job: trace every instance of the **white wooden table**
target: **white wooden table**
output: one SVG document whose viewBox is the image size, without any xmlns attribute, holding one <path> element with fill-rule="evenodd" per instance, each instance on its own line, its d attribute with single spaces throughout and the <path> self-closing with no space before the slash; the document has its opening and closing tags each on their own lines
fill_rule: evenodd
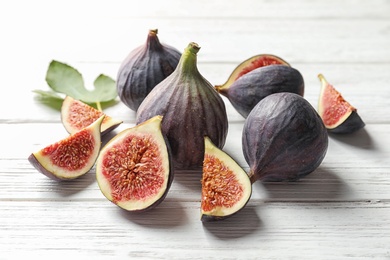
<svg viewBox="0 0 390 260">
<path fill-rule="evenodd" d="M 390 253 L 390 42 L 390 0 L 314 1 L 297 0 L 287 1 L 246 0 L 222 1 L 114 1 L 33 1 L 22 0 L 0 2 L 0 61 L 1 75 L 0 130 L 0 259 L 19 259 L 28 257 L 85 259 L 114 257 L 118 259 L 347 259 L 390 259 Z M 44 78 L 49 62 L 54 59 L 67 63 L 80 71 L 89 87 L 98 74 L 103 73 L 115 78 L 119 65 L 128 52 L 145 41 L 148 29 L 158 28 L 160 40 L 183 50 L 191 40 L 202 46 L 197 59 L 200 72 L 213 84 L 222 84 L 237 64 L 255 54 L 272 53 L 282 57 L 303 74 L 305 81 L 305 97 L 316 108 L 320 85 L 316 75 L 321 72 L 357 110 L 367 125 L 363 130 L 348 136 L 331 136 L 328 152 L 321 166 L 310 175 L 295 183 L 254 183 L 252 199 L 242 212 L 224 221 L 204 224 L 200 220 L 200 172 L 184 172 L 177 174 L 167 197 L 159 207 L 143 214 L 128 214 L 104 198 L 97 185 L 93 168 L 86 176 L 71 182 L 58 183 L 37 172 L 27 161 L 29 154 L 68 135 L 60 122 L 59 106 L 49 106 L 31 91 L 35 89 L 49 90 Z M 241 132 L 244 120 L 224 98 L 229 114 L 229 133 L 225 148 L 244 168 L 248 169 L 241 150 Z M 120 102 L 104 110 L 108 114 L 125 122 L 107 138 L 135 124 L 135 114 Z"/>
</svg>

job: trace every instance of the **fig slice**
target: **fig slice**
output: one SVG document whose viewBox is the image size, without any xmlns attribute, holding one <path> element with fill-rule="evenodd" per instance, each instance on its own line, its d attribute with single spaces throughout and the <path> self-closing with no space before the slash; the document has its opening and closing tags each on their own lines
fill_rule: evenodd
<svg viewBox="0 0 390 260">
<path fill-rule="evenodd" d="M 233 71 L 225 83 L 221 85 L 216 85 L 215 88 L 219 93 L 225 89 L 228 89 L 237 79 L 253 70 L 258 68 L 263 67 L 270 65 L 284 65 L 289 66 L 291 65 L 281 58 L 275 55 L 271 54 L 259 54 L 251 57 L 245 60 L 238 65 Z"/>
<path fill-rule="evenodd" d="M 318 106 L 318 112 L 322 119 L 325 125 L 329 132 L 333 133 L 342 134 L 349 134 L 354 132 L 364 127 L 365 124 L 357 112 L 357 109 L 344 99 L 340 92 L 335 89 L 336 88 L 329 83 L 322 74 L 319 74 L 318 77 L 321 83 L 321 89 L 319 101 Z"/>
<path fill-rule="evenodd" d="M 66 96 L 62 104 L 61 109 L 61 121 L 67 132 L 71 134 L 77 132 L 86 127 L 95 121 L 103 115 L 105 116 L 101 125 L 101 136 L 113 130 L 119 126 L 122 122 L 121 120 L 115 119 L 87 104 L 70 96 Z"/>
<path fill-rule="evenodd" d="M 160 204 L 167 194 L 173 179 L 173 174 L 170 155 L 170 149 L 165 137 L 161 131 L 162 116 L 156 116 L 131 128 L 125 129 L 110 140 L 102 149 L 96 163 L 96 176 L 99 187 L 104 196 L 110 201 L 120 207 L 128 211 L 144 211 L 152 208 Z"/>
<path fill-rule="evenodd" d="M 100 129 L 104 116 L 101 116 L 100 118 L 87 127 L 75 133 L 32 154 L 28 158 L 29 162 L 39 171 L 48 177 L 57 180 L 69 180 L 77 178 L 87 173 L 94 165 L 99 153 L 101 145 L 101 136 Z"/>
<path fill-rule="evenodd" d="M 251 197 L 252 189 L 251 183 L 249 177 L 245 171 L 238 165 L 236 161 L 225 152 L 214 145 L 210 139 L 206 135 L 205 140 L 205 152 L 203 165 L 202 184 L 201 211 L 201 222 L 207 222 L 225 219 L 239 212 L 247 203 Z"/>
</svg>

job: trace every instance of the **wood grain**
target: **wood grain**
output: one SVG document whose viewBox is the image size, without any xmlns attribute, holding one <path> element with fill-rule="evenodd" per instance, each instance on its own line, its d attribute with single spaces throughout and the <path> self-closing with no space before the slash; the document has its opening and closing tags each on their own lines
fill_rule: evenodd
<svg viewBox="0 0 390 260">
<path fill-rule="evenodd" d="M 145 259 L 390 259 L 390 117 L 388 110 L 390 95 L 390 2 L 386 0 L 363 1 L 281 0 L 204 1 L 190 2 L 176 0 L 132 2 L 123 0 L 113 1 L 75 1 L 15 0 L 0 3 L 0 27 L 2 34 L 0 53 L 1 82 L 0 125 L 0 259 L 48 258 Z M 240 213 L 224 221 L 204 224 L 200 220 L 200 171 L 177 172 L 168 196 L 159 207 L 144 214 L 131 214 L 120 209 L 104 198 L 96 183 L 94 168 L 85 176 L 70 182 L 55 182 L 37 172 L 27 161 L 29 154 L 68 135 L 60 121 L 60 102 L 49 102 L 33 93 L 34 89 L 48 90 L 45 75 L 49 62 L 54 59 L 71 64 L 82 73 L 87 87 L 92 87 L 93 81 L 101 72 L 115 78 L 120 63 L 132 49 L 145 42 L 147 30 L 158 27 L 160 40 L 182 50 L 192 40 L 202 46 L 198 56 L 198 69 L 213 85 L 222 84 L 241 61 L 255 54 L 271 53 L 282 57 L 301 72 L 305 81 L 305 97 L 313 106 L 317 107 L 320 85 L 317 75 L 321 72 L 358 111 L 367 126 L 353 135 L 329 135 L 329 149 L 323 162 L 317 170 L 297 182 L 285 183 L 254 183 L 251 200 Z M 242 155 L 241 134 L 244 120 L 224 97 L 229 119 L 229 135 L 224 149 L 248 172 L 249 166 Z M 119 128 L 104 138 L 103 144 L 119 132 L 135 125 L 135 113 L 118 101 L 103 109 L 108 114 L 124 121 Z"/>
</svg>

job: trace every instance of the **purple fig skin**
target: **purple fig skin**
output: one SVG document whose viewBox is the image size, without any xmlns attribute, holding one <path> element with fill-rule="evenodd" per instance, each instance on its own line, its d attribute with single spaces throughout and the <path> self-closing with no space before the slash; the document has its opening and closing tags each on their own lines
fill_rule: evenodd
<svg viewBox="0 0 390 260">
<path fill-rule="evenodd" d="M 204 136 L 209 136 L 212 141 L 217 147 L 222 148 L 226 140 L 228 129 L 228 120 L 224 102 L 219 94 L 213 87 L 199 72 L 196 65 L 197 59 L 197 53 L 200 48 L 196 43 L 190 43 L 185 50 L 175 71 L 152 90 L 142 103 L 137 112 L 136 125 L 154 116 L 159 115 L 163 115 L 162 127 L 162 131 L 168 138 L 172 152 L 175 169 L 192 169 L 202 167 L 204 155 Z"/>
<path fill-rule="evenodd" d="M 134 49 L 126 58 L 122 63 L 117 74 L 117 90 L 120 100 L 127 106 L 134 111 L 136 111 L 143 100 L 152 89 L 159 83 L 174 71 L 179 61 L 181 54 L 178 50 L 169 45 L 161 43 L 160 42 L 157 36 L 157 29 L 153 30 L 150 30 L 145 44 Z"/>
<path fill-rule="evenodd" d="M 46 168 L 42 166 L 33 154 L 31 154 L 28 158 L 28 160 L 32 166 L 36 169 L 41 173 L 51 179 L 57 181 L 62 181 L 67 179 L 60 178 L 51 172 L 46 169 Z"/>
<path fill-rule="evenodd" d="M 352 112 L 348 118 L 341 124 L 335 128 L 331 129 L 328 129 L 329 134 L 330 133 L 337 134 L 350 134 L 355 132 L 359 130 L 365 126 L 365 124 L 361 118 L 356 111 L 352 111 Z"/>
<path fill-rule="evenodd" d="M 253 70 L 237 79 L 229 88 L 218 90 L 221 94 L 227 97 L 235 109 L 245 118 L 247 117 L 255 105 L 261 100 L 267 96 L 274 93 L 287 92 L 295 93 L 304 96 L 304 80 L 301 74 L 297 69 L 284 65 L 269 65 L 267 66 L 258 68 Z"/>
<path fill-rule="evenodd" d="M 327 131 L 319 115 L 309 102 L 299 95 L 292 93 L 276 93 L 268 96 L 259 102 L 250 113 L 245 121 L 242 138 L 243 151 L 245 159 L 249 165 L 250 169 L 249 175 L 253 184 L 256 180 L 266 181 L 295 181 L 312 172 L 320 165 L 326 154 L 328 146 L 328 136 Z"/>
</svg>

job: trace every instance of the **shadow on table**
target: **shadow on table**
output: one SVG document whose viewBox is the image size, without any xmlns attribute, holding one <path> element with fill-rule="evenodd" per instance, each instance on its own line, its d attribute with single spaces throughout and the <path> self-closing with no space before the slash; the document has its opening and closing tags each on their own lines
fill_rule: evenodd
<svg viewBox="0 0 390 260">
<path fill-rule="evenodd" d="M 95 176 L 95 168 L 92 168 L 89 172 L 82 176 L 76 179 L 60 181 L 49 180 L 47 180 L 51 182 L 51 189 L 55 192 L 63 197 L 66 197 L 71 196 L 84 191 L 96 181 Z"/>
<path fill-rule="evenodd" d="M 240 211 L 234 215 L 226 219 L 218 221 L 210 222 L 204 222 L 203 225 L 204 230 L 214 236 L 222 240 L 236 239 L 242 237 L 246 236 L 252 233 L 258 232 L 263 226 L 263 224 L 257 213 L 257 206 L 249 204 Z"/>
<path fill-rule="evenodd" d="M 254 183 L 255 188 L 264 189 L 268 200 L 275 201 L 323 201 L 336 200 L 348 197 L 352 192 L 352 191 L 348 184 L 330 169 L 321 166 L 313 172 L 300 180 L 293 182 L 274 182 Z"/>
<path fill-rule="evenodd" d="M 188 216 L 187 216 L 183 205 L 179 201 L 168 198 L 166 198 L 159 205 L 152 209 L 144 212 L 129 212 L 123 209 L 118 208 L 119 215 L 123 218 L 139 225 L 146 227 L 157 229 L 169 229 L 176 226 L 180 226 L 188 224 Z"/>
<path fill-rule="evenodd" d="M 370 135 L 366 128 L 363 128 L 351 134 L 335 134 L 329 133 L 329 138 L 331 138 L 336 141 L 344 143 L 348 145 L 363 149 L 370 150 L 375 150 L 376 148 L 373 138 Z"/>
</svg>

